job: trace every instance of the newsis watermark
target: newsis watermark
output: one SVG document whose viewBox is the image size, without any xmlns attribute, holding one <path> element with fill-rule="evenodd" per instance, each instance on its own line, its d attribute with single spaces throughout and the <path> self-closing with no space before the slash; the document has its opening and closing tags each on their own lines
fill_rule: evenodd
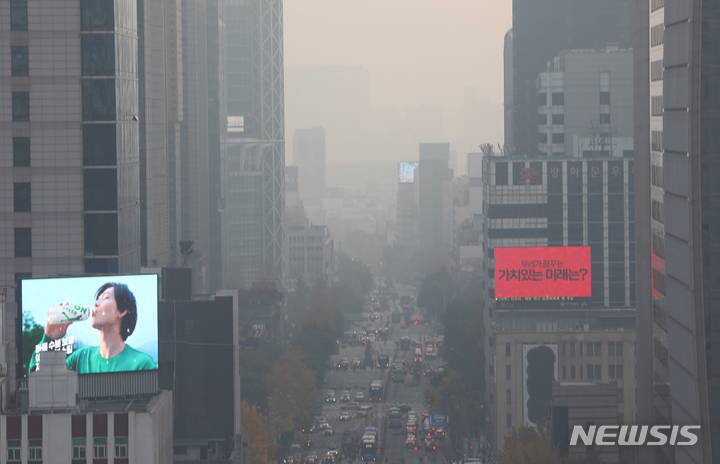
<svg viewBox="0 0 720 464">
<path fill-rule="evenodd" d="M 599 426 L 589 426 L 587 431 L 581 426 L 575 425 L 573 430 L 570 442 L 571 446 L 577 445 L 579 439 L 587 446 L 596 445 L 600 446 L 609 445 L 631 446 L 646 445 L 653 445 L 660 446 L 668 444 L 675 446 L 692 446 L 698 442 L 698 435 L 692 430 L 700 430 L 700 425 L 675 426 L 665 425 L 651 426 Z"/>
</svg>

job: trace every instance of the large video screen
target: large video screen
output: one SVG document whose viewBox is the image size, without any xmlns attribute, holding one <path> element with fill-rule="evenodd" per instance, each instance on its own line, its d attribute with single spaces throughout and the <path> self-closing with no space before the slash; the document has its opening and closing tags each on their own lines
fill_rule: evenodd
<svg viewBox="0 0 720 464">
<path fill-rule="evenodd" d="M 536 298 L 559 297 L 591 297 L 591 247 L 507 247 L 505 248 L 495 248 L 495 298 Z"/>
<path fill-rule="evenodd" d="M 157 369 L 158 357 L 158 277 L 154 274 L 40 279 L 22 280 L 22 357 L 24 373 L 29 373 L 40 369 L 40 353 L 46 351 L 61 351 L 67 353 L 67 367 L 81 374 L 111 372 L 119 372 Z"/>
<path fill-rule="evenodd" d="M 414 181 L 415 170 L 419 164 L 418 162 L 399 162 L 399 183 L 413 183 Z"/>
</svg>

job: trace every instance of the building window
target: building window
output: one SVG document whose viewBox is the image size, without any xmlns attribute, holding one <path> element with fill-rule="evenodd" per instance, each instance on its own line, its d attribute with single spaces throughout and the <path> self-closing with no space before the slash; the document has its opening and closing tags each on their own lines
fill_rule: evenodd
<svg viewBox="0 0 720 464">
<path fill-rule="evenodd" d="M 11 72 L 12 76 L 28 76 L 29 72 L 28 53 L 28 47 L 24 46 L 12 46 L 11 49 Z"/>
<path fill-rule="evenodd" d="M 545 114 L 539 114 L 538 117 L 538 125 L 547 125 L 547 115 Z"/>
<path fill-rule="evenodd" d="M 7 440 L 7 458 L 8 462 L 17 461 L 19 462 L 21 458 L 20 456 L 21 446 L 21 440 Z"/>
<path fill-rule="evenodd" d="M 586 345 L 587 350 L 586 355 L 589 357 L 594 355 L 593 350 L 593 343 L 591 342 L 587 342 L 587 347 Z"/>
<path fill-rule="evenodd" d="M 505 345 L 506 351 L 506 356 L 511 356 L 511 343 L 506 343 L 506 347 Z"/>
<path fill-rule="evenodd" d="M 576 355 L 575 348 L 575 342 L 571 342 L 570 345 L 570 356 L 573 357 Z"/>
<path fill-rule="evenodd" d="M 608 345 L 608 355 L 610 356 L 614 356 L 615 354 L 615 343 L 611 342 L 609 342 Z"/>
<path fill-rule="evenodd" d="M 86 438 L 73 438 L 73 449 L 72 451 L 73 455 L 73 459 L 86 459 Z"/>
<path fill-rule="evenodd" d="M 579 379 L 583 380 L 583 365 L 580 365 L 579 368 Z"/>
<path fill-rule="evenodd" d="M 511 367 L 512 366 L 508 365 L 506 367 L 506 379 L 509 380 L 511 379 Z"/>
<path fill-rule="evenodd" d="M 10 1 L 11 31 L 28 31 L 28 26 L 27 2 L 25 1 Z"/>
<path fill-rule="evenodd" d="M 595 342 L 594 345 L 594 355 L 597 356 L 601 356 L 602 354 L 602 342 Z"/>
<path fill-rule="evenodd" d="M 600 116 L 600 123 L 603 124 L 610 124 L 610 114 L 608 113 L 601 113 Z"/>
<path fill-rule="evenodd" d="M 14 212 L 31 212 L 31 184 L 23 182 L 24 183 L 14 183 Z"/>
<path fill-rule="evenodd" d="M 85 232 L 84 243 L 86 257 L 89 254 L 96 256 L 108 255 L 112 256 L 118 254 L 118 217 L 117 213 L 94 213 L 94 214 L 84 214 L 84 228 Z"/>
<path fill-rule="evenodd" d="M 126 458 L 128 455 L 128 437 L 115 437 L 115 458 Z"/>
<path fill-rule="evenodd" d="M 564 364 L 562 367 L 562 379 L 565 380 L 566 380 L 566 367 Z"/>
<path fill-rule="evenodd" d="M 579 348 L 579 356 L 583 357 L 583 344 L 581 341 L 579 344 L 578 342 Z"/>
<path fill-rule="evenodd" d="M 608 91 L 602 91 L 599 93 L 599 97 L 600 105 L 610 105 L 610 92 Z"/>
<path fill-rule="evenodd" d="M 587 380 L 594 379 L 594 370 L 592 365 L 587 365 Z"/>
<path fill-rule="evenodd" d="M 117 169 L 104 169 L 85 169 L 83 174 L 83 185 L 84 207 L 85 211 L 114 211 L 118 209 L 117 202 L 118 191 L 117 178 Z"/>
<path fill-rule="evenodd" d="M 623 354 L 623 342 L 621 341 L 615 343 L 615 354 L 618 356 L 622 356 Z"/>
<path fill-rule="evenodd" d="M 93 79 L 82 79 L 82 105 L 83 121 L 112 121 L 116 119 L 116 98 L 115 79 L 97 78 Z"/>
<path fill-rule="evenodd" d="M 623 371 L 623 365 L 621 364 L 615 366 L 616 374 L 616 378 L 618 379 L 622 379 L 624 378 Z"/>
<path fill-rule="evenodd" d="M 552 124 L 555 125 L 564 125 L 564 114 L 553 114 L 552 117 Z"/>
<path fill-rule="evenodd" d="M 575 365 L 571 365 L 570 368 L 570 378 L 571 380 L 575 380 L 576 376 L 576 369 Z"/>
<path fill-rule="evenodd" d="M 506 424 L 507 428 L 512 428 L 512 414 L 508 413 L 506 419 Z"/>
<path fill-rule="evenodd" d="M 600 380 L 602 379 L 601 370 L 601 365 L 595 365 L 594 368 L 594 375 L 595 379 Z"/>
<path fill-rule="evenodd" d="M 538 133 L 538 143 L 542 144 L 546 144 L 547 142 L 547 134 L 545 133 Z"/>
<path fill-rule="evenodd" d="M 34 440 L 29 440 L 28 455 L 28 460 L 31 461 L 35 460 L 40 461 L 42 460 L 42 440 L 36 439 L 32 439 Z"/>
<path fill-rule="evenodd" d="M 86 31 L 112 31 L 114 28 L 114 0 L 81 0 L 81 30 Z"/>
<path fill-rule="evenodd" d="M 106 447 L 107 449 L 107 438 L 101 437 L 103 438 L 94 438 L 93 441 L 94 446 L 93 455 L 94 458 L 106 458 L 107 456 Z"/>
<path fill-rule="evenodd" d="M 13 167 L 30 167 L 30 137 L 13 137 Z"/>
<path fill-rule="evenodd" d="M 115 34 L 81 34 L 81 44 L 82 56 L 81 60 L 82 66 L 82 76 L 111 76 L 115 75 Z"/>
<path fill-rule="evenodd" d="M 511 389 L 506 389 L 506 404 L 511 404 Z"/>
<path fill-rule="evenodd" d="M 608 366 L 609 370 L 609 379 L 614 379 L 616 378 L 615 365 L 611 364 Z"/>
<path fill-rule="evenodd" d="M 15 257 L 31 257 L 32 251 L 31 228 L 14 228 L 14 236 L 15 242 L 14 246 L 15 250 Z"/>
<path fill-rule="evenodd" d="M 564 104 L 564 93 L 562 92 L 553 92 L 552 95 L 552 105 L 555 106 L 563 106 Z"/>
<path fill-rule="evenodd" d="M 552 136 L 552 143 L 555 144 L 561 144 L 565 143 L 564 137 L 564 133 L 553 133 Z"/>
<path fill-rule="evenodd" d="M 29 92 L 12 92 L 12 100 L 13 122 L 25 122 L 29 121 Z"/>
</svg>

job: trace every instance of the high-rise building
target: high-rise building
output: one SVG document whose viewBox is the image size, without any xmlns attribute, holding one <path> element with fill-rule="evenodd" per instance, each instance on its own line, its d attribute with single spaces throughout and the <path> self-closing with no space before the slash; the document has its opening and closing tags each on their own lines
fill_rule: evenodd
<svg viewBox="0 0 720 464">
<path fill-rule="evenodd" d="M 284 177 L 285 153 L 283 27 L 282 0 L 255 0 L 251 1 L 229 0 L 224 3 L 224 41 L 226 45 L 227 123 L 227 140 L 223 143 L 228 157 L 222 165 L 222 176 L 218 178 L 219 204 L 222 227 L 222 287 L 239 288 L 250 288 L 254 282 L 273 281 L 282 287 L 286 275 L 284 214 L 285 208 Z"/>
<path fill-rule="evenodd" d="M 4 116 L 0 125 L 0 154 L 8 181 L 4 183 L 6 226 L 0 234 L 7 247 L 2 251 L 1 284 L 6 290 L 3 313 L 5 342 L 15 347 L 15 291 L 17 279 L 65 274 L 120 273 L 138 272 L 142 264 L 164 264 L 169 254 L 167 204 L 165 200 L 166 165 L 165 136 L 165 53 L 162 2 L 155 0 L 142 2 L 139 11 L 134 0 L 112 0 L 93 2 L 74 0 L 60 3 L 46 0 L 2 2 L 1 27 L 15 38 L 0 49 L 0 59 L 8 65 L 0 80 L 5 91 L 0 95 Z M 15 357 L 11 347 L 4 361 L 12 364 Z"/>
<path fill-rule="evenodd" d="M 504 40 L 503 59 L 504 57 L 504 100 L 503 104 L 504 108 L 504 146 L 503 151 L 512 152 L 513 148 L 513 93 L 513 33 L 511 28 L 506 34 Z"/>
<path fill-rule="evenodd" d="M 326 186 L 325 178 L 326 174 L 325 131 L 321 126 L 308 129 L 296 129 L 293 135 L 293 162 L 298 168 L 298 180 L 300 193 L 303 197 L 307 206 L 308 201 L 319 204 Z"/>
<path fill-rule="evenodd" d="M 524 388 L 518 378 L 523 372 L 520 357 L 504 362 L 505 343 L 514 343 L 518 349 L 522 345 L 608 340 L 629 342 L 633 340 L 635 323 L 633 206 L 634 186 L 633 182 L 634 160 L 621 157 L 599 157 L 572 159 L 561 156 L 534 161 L 519 157 L 485 155 L 482 167 L 484 239 L 485 281 L 485 327 L 492 328 L 485 333 L 486 365 L 486 400 L 490 407 L 495 432 L 491 438 L 498 447 L 503 445 L 503 435 L 523 422 L 518 416 L 521 409 L 501 404 L 508 388 L 513 389 L 513 398 L 520 398 Z M 575 247 L 589 247 L 589 256 L 583 264 L 590 273 L 590 297 L 496 296 L 497 281 L 507 274 L 507 263 L 496 261 L 497 249 L 511 247 Z M 560 365 L 575 365 L 579 375 L 580 360 L 567 355 L 557 355 Z M 601 382 L 613 380 L 607 367 L 598 367 Z M 633 423 L 628 408 L 622 410 L 625 423 Z M 610 361 L 598 357 L 591 364 L 604 366 Z M 634 396 L 626 396 L 627 400 L 621 402 L 623 408 L 634 403 Z M 546 274 L 545 264 L 539 257 L 542 276 Z M 570 281 L 571 277 L 561 277 L 563 284 Z M 502 375 L 514 383 L 501 382 Z M 564 269 L 572 267 L 566 262 Z"/>
<path fill-rule="evenodd" d="M 398 179 L 397 204 L 396 210 L 398 237 L 398 242 L 408 250 L 412 250 L 417 244 L 417 219 L 418 209 L 417 205 L 418 187 L 418 182 L 416 181 L 418 162 L 399 162 L 398 169 L 399 174 Z"/>
<path fill-rule="evenodd" d="M 512 30 L 513 62 L 513 105 L 512 118 L 514 153 L 521 155 L 537 155 L 537 124 L 536 81 L 539 73 L 548 69 L 548 65 L 562 50 L 579 49 L 603 49 L 607 43 L 617 43 L 620 48 L 631 47 L 632 15 L 630 0 L 611 0 L 600 2 L 592 0 L 578 0 L 570 2 L 563 0 L 513 0 L 513 25 Z"/>
<path fill-rule="evenodd" d="M 450 153 L 449 143 L 419 143 L 419 163 L 416 171 L 418 186 L 418 231 L 419 245 L 428 249 L 441 250 L 450 253 L 453 242 L 453 213 L 450 183 L 452 179 L 452 171 L 447 167 Z"/>
<path fill-rule="evenodd" d="M 607 156 L 632 156 L 633 151 L 632 50 L 620 50 L 614 45 L 608 45 L 605 49 L 596 52 L 591 50 L 575 50 L 563 51 L 554 60 L 553 70 L 540 73 L 538 80 L 537 102 L 538 106 L 538 152 L 548 156 L 562 155 L 576 157 Z"/>
<path fill-rule="evenodd" d="M 720 81 L 720 69 L 712 58 L 720 45 L 720 35 L 717 28 L 717 2 L 653 0 L 636 4 L 635 61 L 635 151 L 638 162 L 637 185 L 637 237 L 638 355 L 649 361 L 639 364 L 639 388 L 654 394 L 645 396 L 639 404 L 638 415 L 643 423 L 662 425 L 700 425 L 700 436 L 697 445 L 682 447 L 659 446 L 641 450 L 643 461 L 709 463 L 720 457 L 720 412 L 715 406 L 720 388 L 720 365 L 716 360 L 720 344 L 718 320 L 718 247 L 720 207 L 714 200 L 716 193 L 717 154 L 720 147 L 720 100 L 712 97 Z"/>
</svg>

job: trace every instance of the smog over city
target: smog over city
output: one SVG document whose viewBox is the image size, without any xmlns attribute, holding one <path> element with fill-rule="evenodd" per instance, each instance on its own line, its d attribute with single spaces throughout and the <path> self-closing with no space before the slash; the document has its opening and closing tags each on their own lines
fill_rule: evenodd
<svg viewBox="0 0 720 464">
<path fill-rule="evenodd" d="M 720 395 L 720 323 L 720 204 L 717 200 L 720 151 L 720 2 L 716 0 L 0 0 L 0 147 L 3 194 L 0 258 L 0 463 L 431 464 L 708 463 L 720 461 L 720 411 L 712 401 Z"/>
</svg>

